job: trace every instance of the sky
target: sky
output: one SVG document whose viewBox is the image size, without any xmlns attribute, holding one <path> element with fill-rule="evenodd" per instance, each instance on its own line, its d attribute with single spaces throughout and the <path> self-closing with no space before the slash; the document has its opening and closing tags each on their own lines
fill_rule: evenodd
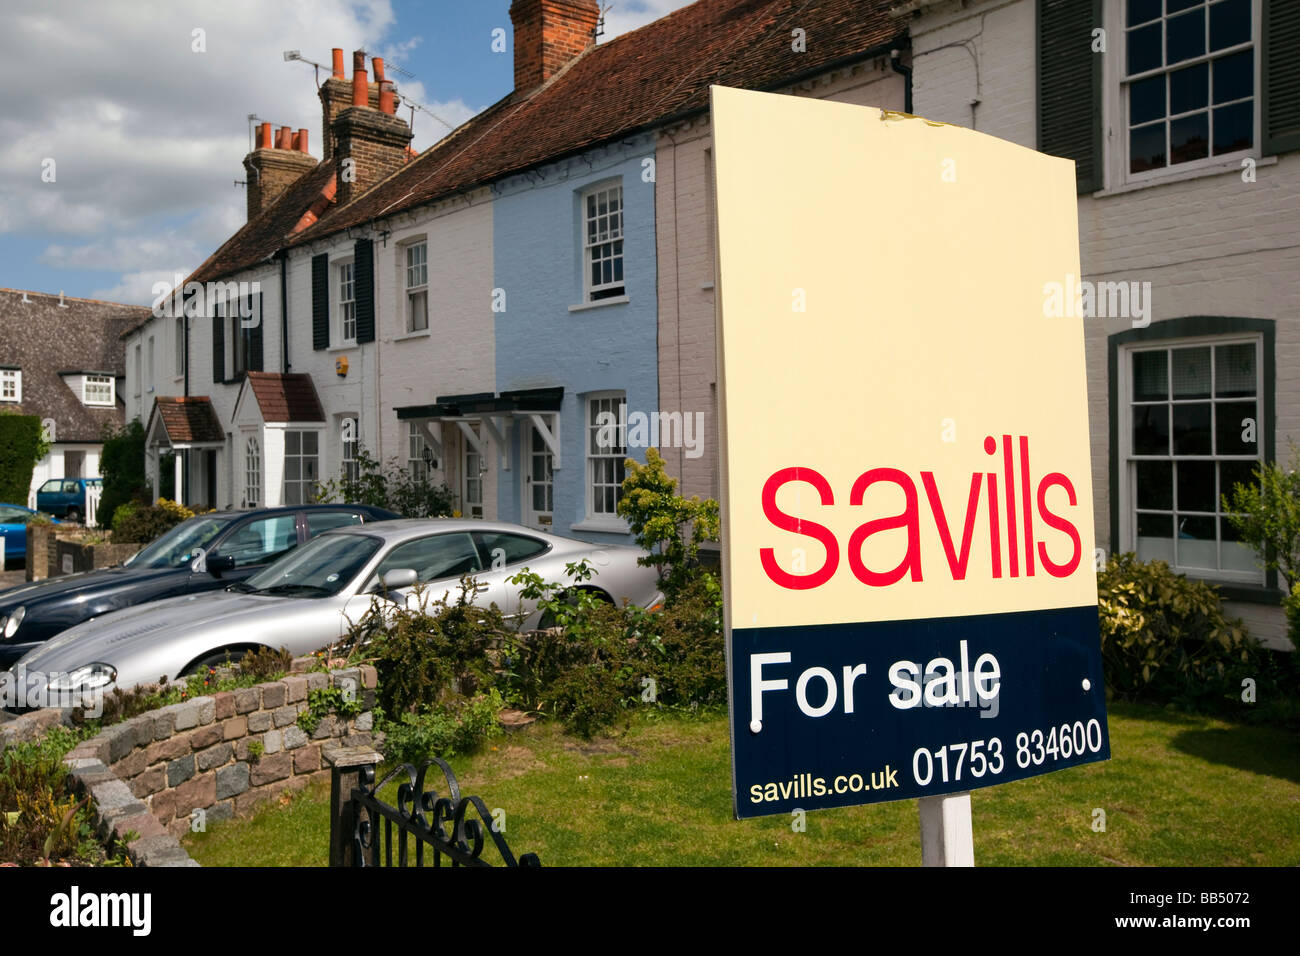
<svg viewBox="0 0 1300 956">
<path fill-rule="evenodd" d="M 274 124 L 309 129 L 310 151 L 319 159 L 322 137 L 314 67 L 284 60 L 289 49 L 329 68 L 332 47 L 343 47 L 349 77 L 353 49 L 383 57 L 400 92 L 432 112 L 414 112 L 414 146 L 422 151 L 454 127 L 509 93 L 513 84 L 513 44 L 506 0 L 11 0 L 0 36 L 0 222 L 0 286 L 148 306 L 154 282 L 190 272 L 246 221 L 243 158 L 250 149 L 250 113 Z M 601 0 L 607 10 L 602 43 L 686 5 L 691 0 Z M 506 52 L 492 51 L 496 29 L 504 30 Z M 397 115 L 409 120 L 412 111 L 402 106 Z"/>
</svg>

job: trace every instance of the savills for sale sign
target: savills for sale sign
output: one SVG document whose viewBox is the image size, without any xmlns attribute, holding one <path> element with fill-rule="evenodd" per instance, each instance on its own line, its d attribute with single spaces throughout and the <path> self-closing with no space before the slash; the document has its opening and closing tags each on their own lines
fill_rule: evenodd
<svg viewBox="0 0 1300 956">
<path fill-rule="evenodd" d="M 1110 757 L 1098 634 L 1083 328 L 1078 314 L 1045 318 L 1044 293 L 1080 274 L 1073 164 L 976 132 L 870 108 L 714 87 L 713 108 L 719 267 L 718 345 L 723 447 L 723 542 L 736 815 L 742 817 L 933 795 L 987 786 Z"/>
</svg>

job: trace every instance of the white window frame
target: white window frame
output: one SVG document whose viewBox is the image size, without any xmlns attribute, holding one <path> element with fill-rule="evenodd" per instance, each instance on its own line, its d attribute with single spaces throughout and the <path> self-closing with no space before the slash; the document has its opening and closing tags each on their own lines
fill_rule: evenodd
<svg viewBox="0 0 1300 956">
<path fill-rule="evenodd" d="M 462 515 L 467 518 L 484 518 L 484 495 L 486 467 L 486 460 L 472 443 L 466 440 L 462 442 L 461 471 L 461 487 Z M 480 422 L 467 422 L 466 427 L 479 437 L 483 436 Z M 478 495 L 477 500 L 472 499 L 470 490 L 476 486 Z"/>
<path fill-rule="evenodd" d="M 420 238 L 403 245 L 402 250 L 403 286 L 405 291 L 404 298 L 405 332 L 411 334 L 429 331 L 428 286 L 428 243 L 426 238 Z M 417 324 L 417 313 L 422 309 L 423 313 L 422 324 Z M 418 249 L 420 256 L 415 256 Z"/>
<path fill-rule="evenodd" d="M 309 504 L 315 489 L 307 487 L 309 482 L 314 484 L 319 482 L 320 470 L 321 429 L 312 429 L 290 428 L 284 432 L 284 450 L 283 455 L 284 463 L 282 483 L 282 505 Z M 295 455 L 289 452 L 289 437 L 296 434 L 300 436 L 315 435 L 316 452 L 309 454 L 301 450 Z M 291 479 L 288 474 L 288 463 L 290 459 L 299 459 L 299 478 Z M 305 470 L 302 465 L 309 459 L 315 459 L 315 480 L 304 477 Z M 300 492 L 298 501 L 289 501 L 289 490 L 290 486 L 298 486 Z"/>
<path fill-rule="evenodd" d="M 411 420 L 407 424 L 407 469 L 412 481 L 426 481 L 430 478 L 431 469 L 430 464 L 432 457 L 427 440 L 420 423 Z"/>
<path fill-rule="evenodd" d="M 340 475 L 345 479 L 352 482 L 358 481 L 360 477 L 358 453 L 361 446 L 360 425 L 359 414 L 345 414 L 339 417 L 340 455 Z M 352 440 L 348 441 L 343 438 L 343 429 L 347 421 L 352 421 Z"/>
<path fill-rule="evenodd" d="M 146 383 L 148 392 L 153 392 L 155 389 L 155 376 L 156 372 L 155 365 L 156 358 L 155 345 L 155 336 L 149 336 L 147 340 L 147 370 Z"/>
<path fill-rule="evenodd" d="M 354 259 L 346 259 L 333 263 L 334 294 L 331 298 L 336 303 L 335 316 L 337 340 L 340 345 L 355 345 L 357 341 L 357 328 L 355 266 Z M 351 298 L 344 298 L 344 292 L 351 290 Z M 351 325 L 351 335 L 346 333 Z"/>
<path fill-rule="evenodd" d="M 134 346 L 134 358 L 135 370 L 133 394 L 135 399 L 139 400 L 142 394 L 143 372 L 142 347 L 138 339 Z"/>
<path fill-rule="evenodd" d="M 88 406 L 114 406 L 116 402 L 114 377 L 110 375 L 101 375 L 85 374 L 82 379 L 82 402 Z"/>
<path fill-rule="evenodd" d="M 614 490 L 612 510 L 608 504 L 609 496 L 604 492 L 612 486 L 598 471 L 604 471 L 603 463 L 613 461 L 615 476 L 623 470 L 623 462 L 627 457 L 627 430 L 626 393 L 622 391 L 603 391 L 584 394 L 584 478 L 587 522 L 617 524 L 621 530 L 626 530 L 626 521 L 617 514 L 617 505 L 621 497 L 621 478 L 612 483 Z M 616 418 L 614 437 L 617 444 L 604 451 L 594 450 L 598 441 L 611 436 L 601 433 L 601 414 L 607 412 Z"/>
<path fill-rule="evenodd" d="M 244 448 L 244 508 L 255 508 L 260 507 L 262 502 L 261 487 L 262 483 L 261 468 L 261 444 L 256 434 L 247 435 Z"/>
<path fill-rule="evenodd" d="M 1215 366 L 1213 348 L 1232 345 L 1253 344 L 1256 351 L 1256 440 L 1258 453 L 1253 460 L 1263 461 L 1267 423 L 1264 418 L 1266 404 L 1264 390 L 1264 343 L 1261 335 L 1248 333 L 1207 336 L 1185 337 L 1126 343 L 1117 349 L 1117 397 L 1118 473 L 1119 487 L 1113 491 L 1118 495 L 1120 551 L 1137 551 L 1137 513 L 1136 490 L 1137 460 L 1247 461 L 1247 456 L 1217 455 L 1186 456 L 1171 453 L 1166 456 L 1133 456 L 1133 417 L 1132 366 L 1134 353 L 1156 351 L 1166 352 L 1186 347 L 1211 347 L 1211 393 L 1208 399 L 1173 399 L 1171 381 L 1169 397 L 1164 404 L 1180 402 L 1217 404 L 1245 400 L 1240 398 L 1215 398 L 1213 385 Z M 1262 568 L 1252 572 L 1205 568 L 1177 563 L 1178 528 L 1174 527 L 1174 560 L 1167 562 L 1173 570 L 1188 577 L 1219 583 L 1265 586 L 1267 572 Z M 1221 532 L 1217 527 L 1221 504 L 1216 498 L 1216 543 Z M 1174 515 L 1180 513 L 1176 499 L 1173 504 Z M 1174 495 L 1178 494 L 1174 475 Z"/>
<path fill-rule="evenodd" d="M 580 195 L 579 216 L 583 303 L 597 303 L 612 299 L 626 298 L 625 219 L 624 193 L 621 179 L 599 183 L 582 191 Z M 608 261 L 611 266 L 611 281 L 593 282 L 592 267 L 594 254 L 602 263 Z M 602 215 L 599 211 L 599 199 L 604 196 L 607 202 L 612 195 L 618 196 L 617 224 L 608 210 Z M 591 199 L 598 200 L 594 218 L 588 211 Z M 596 230 L 592 230 L 593 217 L 596 221 Z M 621 273 L 621 277 L 615 278 L 615 273 Z M 608 255 L 604 254 L 607 245 Z"/>
<path fill-rule="evenodd" d="M 11 403 L 22 403 L 22 377 L 21 370 L 6 369 L 0 371 L 0 402 Z"/>
<path fill-rule="evenodd" d="M 1253 49 L 1253 142 L 1250 148 L 1220 155 L 1210 154 L 1203 158 L 1136 173 L 1129 173 L 1129 116 L 1127 87 L 1131 81 L 1127 74 L 1127 0 L 1105 0 L 1105 22 L 1115 27 L 1107 32 L 1111 52 L 1103 58 L 1103 109 L 1105 121 L 1107 188 L 1134 187 L 1240 169 L 1243 158 L 1261 159 L 1263 129 L 1261 108 L 1262 0 L 1251 0 L 1252 34 L 1250 42 L 1181 62 L 1173 67 L 1164 66 L 1135 76 L 1141 78 L 1162 73 L 1168 74 L 1195 64 L 1223 57 L 1248 48 Z M 1211 84 L 1209 111 L 1214 109 Z M 1170 118 L 1167 113 L 1164 119 L 1167 125 Z"/>
</svg>

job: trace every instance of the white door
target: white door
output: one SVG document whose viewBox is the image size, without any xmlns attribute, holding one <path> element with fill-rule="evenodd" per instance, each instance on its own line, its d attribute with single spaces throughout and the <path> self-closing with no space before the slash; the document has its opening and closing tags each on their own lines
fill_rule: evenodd
<svg viewBox="0 0 1300 956">
<path fill-rule="evenodd" d="M 525 474 L 525 493 L 524 524 L 549 531 L 553 524 L 553 457 L 540 432 L 530 422 L 526 428 L 525 446 L 527 450 Z"/>
</svg>

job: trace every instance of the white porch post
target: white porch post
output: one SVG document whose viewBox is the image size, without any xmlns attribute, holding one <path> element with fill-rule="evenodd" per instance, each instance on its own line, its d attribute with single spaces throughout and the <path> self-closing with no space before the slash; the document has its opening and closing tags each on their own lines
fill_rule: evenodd
<svg viewBox="0 0 1300 956">
<path fill-rule="evenodd" d="M 184 455 L 176 451 L 174 457 L 174 473 L 175 499 L 178 504 L 184 504 L 183 482 L 184 466 Z"/>
</svg>

